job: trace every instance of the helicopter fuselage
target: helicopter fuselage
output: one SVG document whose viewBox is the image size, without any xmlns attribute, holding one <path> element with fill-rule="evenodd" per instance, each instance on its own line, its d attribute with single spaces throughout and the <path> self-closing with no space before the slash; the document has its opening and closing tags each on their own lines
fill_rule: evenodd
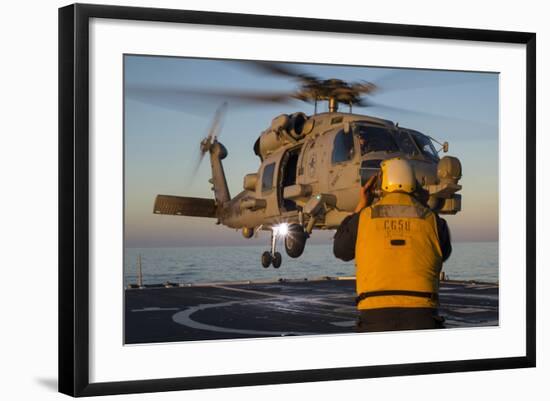
<svg viewBox="0 0 550 401">
<path fill-rule="evenodd" d="M 388 158 L 401 157 L 408 159 L 414 167 L 418 183 L 423 188 L 427 203 L 440 213 L 455 214 L 460 208 L 460 196 L 453 193 L 461 188 L 457 183 L 459 176 L 454 178 L 455 186 L 445 193 L 446 198 L 436 196 L 430 199 L 430 189 L 437 188 L 440 180 L 438 176 L 439 157 L 428 137 L 416 131 L 400 127 L 389 121 L 362 115 L 343 113 L 324 113 L 307 117 L 301 116 L 302 132 L 292 125 L 293 116 L 274 119 L 272 126 L 262 133 L 254 148 L 262 161 L 257 173 L 247 175 L 244 180 L 244 190 L 224 205 L 218 216 L 220 223 L 232 228 L 245 229 L 247 234 L 257 228 L 267 229 L 282 223 L 306 225 L 312 217 L 307 203 L 319 201 L 312 229 L 335 229 L 348 214 L 352 213 L 358 201 L 359 189 L 371 175 L 378 173 L 380 162 Z"/>
</svg>

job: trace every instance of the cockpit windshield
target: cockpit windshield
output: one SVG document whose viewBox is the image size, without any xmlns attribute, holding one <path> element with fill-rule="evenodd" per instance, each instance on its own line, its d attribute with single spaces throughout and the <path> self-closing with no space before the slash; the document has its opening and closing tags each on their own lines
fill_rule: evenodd
<svg viewBox="0 0 550 401">
<path fill-rule="evenodd" d="M 415 131 L 410 130 L 411 134 L 420 150 L 422 151 L 423 155 L 434 161 L 439 161 L 439 157 L 437 152 L 432 142 L 429 137 L 425 135 Z"/>
<path fill-rule="evenodd" d="M 391 152 L 398 152 L 399 148 L 391 133 L 387 128 L 374 126 L 369 126 L 360 124 L 356 124 L 354 127 L 354 134 L 358 136 L 361 149 L 361 154 L 363 155 L 367 153 L 380 151 Z"/>
<path fill-rule="evenodd" d="M 399 146 L 403 152 L 411 156 L 417 156 L 421 153 L 415 142 L 407 130 L 400 129 L 396 131 L 395 135 L 399 144 Z"/>
</svg>

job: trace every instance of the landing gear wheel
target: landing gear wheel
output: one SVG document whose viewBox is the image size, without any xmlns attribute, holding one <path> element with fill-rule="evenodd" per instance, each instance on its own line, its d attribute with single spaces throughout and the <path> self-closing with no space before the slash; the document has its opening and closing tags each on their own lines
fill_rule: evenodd
<svg viewBox="0 0 550 401">
<path fill-rule="evenodd" d="M 264 268 L 268 268 L 270 265 L 272 261 L 272 257 L 270 252 L 266 251 L 262 253 L 261 259 L 261 263 Z"/>
<path fill-rule="evenodd" d="M 285 248 L 286 252 L 289 256 L 293 258 L 297 258 L 302 255 L 305 248 L 306 241 L 308 237 L 307 233 L 304 231 L 302 226 L 298 224 L 293 224 L 289 226 L 288 233 L 285 237 Z"/>
<path fill-rule="evenodd" d="M 272 257 L 272 263 L 274 268 L 278 268 L 281 266 L 282 260 L 282 256 L 279 252 L 275 252 Z"/>
</svg>

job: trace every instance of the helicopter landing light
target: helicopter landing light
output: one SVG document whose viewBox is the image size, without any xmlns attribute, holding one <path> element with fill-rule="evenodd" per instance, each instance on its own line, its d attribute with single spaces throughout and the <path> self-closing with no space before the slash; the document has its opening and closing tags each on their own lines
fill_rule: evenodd
<svg viewBox="0 0 550 401">
<path fill-rule="evenodd" d="M 288 229 L 289 227 L 287 223 L 283 223 L 276 226 L 273 228 L 274 232 L 277 236 L 286 236 L 288 233 Z"/>
</svg>

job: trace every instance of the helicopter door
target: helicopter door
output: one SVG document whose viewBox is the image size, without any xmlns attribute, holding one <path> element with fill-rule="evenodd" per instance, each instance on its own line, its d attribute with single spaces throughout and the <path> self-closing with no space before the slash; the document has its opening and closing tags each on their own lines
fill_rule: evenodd
<svg viewBox="0 0 550 401">
<path fill-rule="evenodd" d="M 285 211 L 292 211 L 297 209 L 296 202 L 288 199 L 284 199 L 283 194 L 285 188 L 296 184 L 296 181 L 298 169 L 298 163 L 301 147 L 300 147 L 289 150 L 285 154 L 281 162 L 280 167 L 281 181 L 279 198 L 281 201 L 281 208 Z"/>
<path fill-rule="evenodd" d="M 329 192 L 337 196 L 338 202 L 337 207 L 342 209 L 351 207 L 353 209 L 353 204 L 356 200 L 360 176 L 359 174 L 360 154 L 357 150 L 359 145 L 355 143 L 355 136 L 350 132 L 347 133 L 343 130 L 339 130 L 334 136 L 332 147 L 331 164 L 329 168 L 328 181 L 328 188 Z"/>
</svg>

